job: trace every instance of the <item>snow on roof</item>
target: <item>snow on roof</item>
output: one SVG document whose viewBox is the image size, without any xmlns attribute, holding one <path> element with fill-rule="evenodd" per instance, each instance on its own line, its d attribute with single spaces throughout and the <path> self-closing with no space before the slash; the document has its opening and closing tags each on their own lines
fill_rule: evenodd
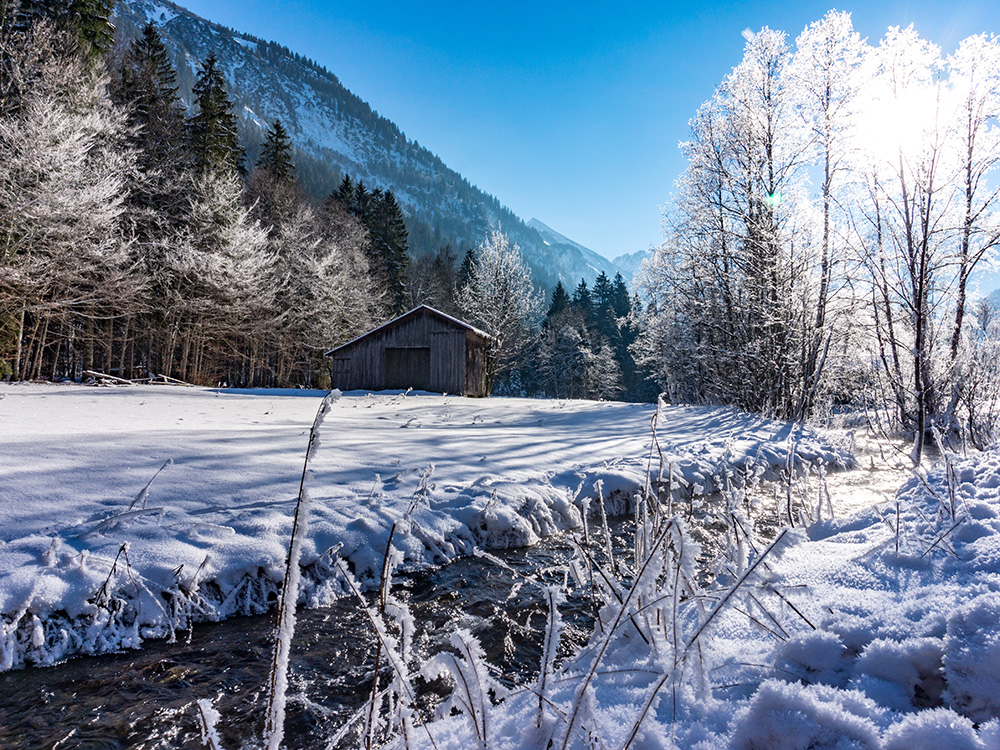
<svg viewBox="0 0 1000 750">
<path fill-rule="evenodd" d="M 394 324 L 399 321 L 420 311 L 425 310 L 439 317 L 455 324 L 487 339 L 493 339 L 490 335 L 483 331 L 471 325 L 427 305 L 421 305 L 345 343 L 325 352 L 324 356 L 330 356 L 334 353 Z"/>
</svg>

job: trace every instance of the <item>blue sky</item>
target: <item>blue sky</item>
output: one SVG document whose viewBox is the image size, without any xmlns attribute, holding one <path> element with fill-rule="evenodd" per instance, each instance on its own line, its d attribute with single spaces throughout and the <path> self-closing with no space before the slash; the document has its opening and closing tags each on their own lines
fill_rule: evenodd
<svg viewBox="0 0 1000 750">
<path fill-rule="evenodd" d="M 889 25 L 912 25 L 924 37 L 951 51 L 960 39 L 977 32 L 1000 33 L 1000 2 L 872 2 L 833 6 L 827 2 L 553 2 L 434 2 L 283 0 L 187 0 L 180 3 L 209 20 L 283 44 L 329 68 L 350 89 L 472 182 L 492 194 L 526 220 L 536 217 L 563 234 L 610 258 L 660 243 L 660 211 L 684 165 L 676 145 L 687 137 L 687 121 L 742 56 L 742 30 L 768 26 L 788 32 L 791 39 L 833 7 L 852 12 L 855 28 L 874 43 Z"/>
</svg>

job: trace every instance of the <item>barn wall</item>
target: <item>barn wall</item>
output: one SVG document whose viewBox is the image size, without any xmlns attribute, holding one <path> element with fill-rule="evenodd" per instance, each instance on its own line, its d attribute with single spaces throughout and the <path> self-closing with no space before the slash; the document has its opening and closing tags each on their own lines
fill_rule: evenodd
<svg viewBox="0 0 1000 750">
<path fill-rule="evenodd" d="M 483 337 L 471 331 L 466 331 L 465 354 L 464 360 L 465 366 L 465 395 L 480 397 L 486 397 L 490 395 L 487 388 L 486 352 L 488 343 Z"/>
<path fill-rule="evenodd" d="M 483 339 L 465 328 L 426 311 L 419 312 L 371 333 L 332 354 L 332 372 L 333 386 L 342 390 L 367 389 L 373 390 L 410 388 L 460 394 L 485 395 L 477 367 L 472 368 L 476 379 L 467 382 L 470 371 L 470 360 L 467 352 L 473 337 L 477 340 Z"/>
</svg>

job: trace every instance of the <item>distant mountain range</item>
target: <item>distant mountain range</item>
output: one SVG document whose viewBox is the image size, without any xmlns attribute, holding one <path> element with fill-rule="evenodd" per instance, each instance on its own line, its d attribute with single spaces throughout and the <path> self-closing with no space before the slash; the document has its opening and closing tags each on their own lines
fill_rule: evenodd
<svg viewBox="0 0 1000 750">
<path fill-rule="evenodd" d="M 583 278 L 591 283 L 601 271 L 612 277 L 620 271 L 628 281 L 635 270 L 630 256 L 622 256 L 620 266 L 533 219 L 526 224 L 492 196 L 477 188 L 428 150 L 407 138 L 397 125 L 375 112 L 367 103 L 343 86 L 333 73 L 278 44 L 222 27 L 170 2 L 147 0 L 118 0 L 113 21 L 125 38 L 136 36 L 147 21 L 153 20 L 174 60 L 182 99 L 190 106 L 192 88 L 201 63 L 214 51 L 225 74 L 239 119 L 241 141 L 246 145 L 249 165 L 256 160 L 265 131 L 275 118 L 282 121 L 294 143 L 297 175 L 306 191 L 319 198 L 331 193 L 345 174 L 370 186 L 393 191 L 406 215 L 412 253 L 432 253 L 449 242 L 459 255 L 479 242 L 491 227 L 499 225 L 519 245 L 538 283 L 550 288 L 559 280 L 570 290 Z"/>
</svg>

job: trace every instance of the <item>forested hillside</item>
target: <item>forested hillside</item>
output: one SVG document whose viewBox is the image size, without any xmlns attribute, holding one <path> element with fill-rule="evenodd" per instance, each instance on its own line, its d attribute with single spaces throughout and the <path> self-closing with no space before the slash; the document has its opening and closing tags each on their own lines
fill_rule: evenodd
<svg viewBox="0 0 1000 750">
<path fill-rule="evenodd" d="M 0 378 L 41 379 L 96 377 L 95 372 L 129 380 L 167 377 L 192 383 L 249 386 L 323 385 L 329 378 L 323 352 L 418 304 L 430 304 L 479 325 L 491 334 L 490 377 L 499 392 L 636 398 L 639 391 L 629 348 L 631 301 L 621 276 L 615 276 L 613 305 L 611 277 L 595 269 L 596 255 L 545 228 L 550 241 L 540 241 L 554 259 L 587 258 L 570 317 L 551 314 L 543 326 L 547 292 L 539 282 L 539 256 L 517 242 L 519 224 L 491 226 L 503 214 L 457 217 L 471 246 L 445 244 L 411 257 L 412 242 L 402 201 L 374 177 L 346 175 L 316 197 L 308 189 L 316 165 L 295 142 L 311 109 L 298 100 L 285 119 L 257 120 L 246 91 L 301 92 L 290 80 L 271 78 L 289 65 L 307 78 L 314 103 L 321 83 L 341 98 L 327 98 L 344 116 L 328 123 L 369 123 L 339 131 L 354 144 L 352 153 L 398 145 L 350 164 L 392 162 L 391 153 L 419 155 L 394 174 L 425 164 L 448 185 L 459 179 L 337 84 L 335 77 L 273 46 L 248 42 L 167 6 L 141 5 L 157 18 L 131 33 L 124 15 L 115 29 L 107 1 L 86 3 L 28 2 L 2 6 L 0 50 L 4 82 L 0 110 Z M 204 59 L 168 46 L 160 31 L 168 27 L 197 41 Z M 245 50 L 252 46 L 256 67 L 233 62 L 232 49 Z M 436 209 L 408 194 L 411 208 L 433 218 Z M 477 202 L 457 198 L 454 205 L 475 213 Z M 595 276 L 593 313 L 585 279 Z M 250 149 L 245 145 L 259 123 L 261 133 Z"/>
<path fill-rule="evenodd" d="M 343 86 L 334 73 L 280 45 L 213 24 L 172 3 L 147 0 L 121 0 L 115 7 L 114 21 L 119 36 L 126 39 L 136 36 L 147 22 L 155 24 L 178 76 L 178 95 L 188 106 L 199 66 L 214 53 L 235 106 L 239 137 L 251 162 L 255 160 L 269 123 L 280 118 L 294 146 L 298 177 L 306 193 L 321 199 L 336 189 L 344 175 L 363 182 L 369 187 L 393 191 L 405 215 L 412 255 L 430 255 L 447 243 L 463 252 L 478 243 L 490 229 L 499 226 L 520 246 L 537 283 L 549 289 L 561 280 L 566 285 L 585 277 L 591 283 L 601 271 L 612 276 L 619 270 L 612 262 L 584 248 L 566 242 L 554 248 L 491 195 L 480 190 L 421 145 L 407 138 L 397 125 L 375 112 L 366 102 Z"/>
</svg>

